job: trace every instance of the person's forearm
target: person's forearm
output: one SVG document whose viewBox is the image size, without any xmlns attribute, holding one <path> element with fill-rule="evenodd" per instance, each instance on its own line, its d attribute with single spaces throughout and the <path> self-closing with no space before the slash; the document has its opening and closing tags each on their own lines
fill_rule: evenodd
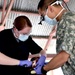
<svg viewBox="0 0 75 75">
<path fill-rule="evenodd" d="M 69 56 L 70 55 L 65 52 L 60 52 L 60 53 L 56 55 L 53 59 L 51 59 L 49 63 L 43 67 L 44 70 L 49 71 L 60 67 L 68 60 Z"/>
<path fill-rule="evenodd" d="M 0 52 L 0 65 L 18 65 L 20 61 L 16 59 L 11 58 L 7 56 Z"/>
</svg>

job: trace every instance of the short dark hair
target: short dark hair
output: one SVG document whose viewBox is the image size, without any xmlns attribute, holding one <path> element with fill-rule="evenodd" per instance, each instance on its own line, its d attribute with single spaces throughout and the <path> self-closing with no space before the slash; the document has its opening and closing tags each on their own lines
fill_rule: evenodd
<svg viewBox="0 0 75 75">
<path fill-rule="evenodd" d="M 27 26 L 32 27 L 32 23 L 30 21 L 28 17 L 24 16 L 19 16 L 15 18 L 14 23 L 14 27 L 15 27 L 19 30 L 21 30 L 25 27 Z"/>
<path fill-rule="evenodd" d="M 42 8 L 44 5 L 44 1 L 46 0 L 40 0 L 38 4 L 37 9 Z"/>
<path fill-rule="evenodd" d="M 40 0 L 38 4 L 37 9 L 46 10 L 48 6 L 49 5 L 55 2 L 56 1 L 58 0 Z"/>
</svg>

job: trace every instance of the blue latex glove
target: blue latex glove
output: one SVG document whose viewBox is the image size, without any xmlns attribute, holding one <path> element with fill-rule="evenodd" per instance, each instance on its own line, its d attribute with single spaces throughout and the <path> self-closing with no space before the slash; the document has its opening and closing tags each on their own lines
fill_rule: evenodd
<svg viewBox="0 0 75 75">
<path fill-rule="evenodd" d="M 41 55 L 40 59 L 39 57 L 37 64 L 36 62 L 36 65 L 43 65 L 41 64 L 45 63 L 46 56 L 42 55 Z"/>
<path fill-rule="evenodd" d="M 26 60 L 21 60 L 19 64 L 19 66 L 30 67 L 32 65 L 32 61 Z"/>
<path fill-rule="evenodd" d="M 43 65 L 44 67 L 46 57 L 43 55 L 39 58 L 39 59 L 37 63 L 36 62 L 36 67 L 34 69 L 36 72 L 36 74 L 42 74 L 41 69 Z"/>
</svg>

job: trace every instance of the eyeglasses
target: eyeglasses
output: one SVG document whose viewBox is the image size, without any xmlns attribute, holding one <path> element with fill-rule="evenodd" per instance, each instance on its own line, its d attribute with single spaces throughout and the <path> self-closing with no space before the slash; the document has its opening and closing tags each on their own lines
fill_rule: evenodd
<svg viewBox="0 0 75 75">
<path fill-rule="evenodd" d="M 59 4 L 62 5 L 62 1 L 56 1 L 50 4 L 51 6 L 56 4 L 59 5 Z"/>
<path fill-rule="evenodd" d="M 40 17 L 40 22 L 38 24 L 42 25 L 42 21 L 44 21 L 44 16 L 42 14 Z"/>
</svg>

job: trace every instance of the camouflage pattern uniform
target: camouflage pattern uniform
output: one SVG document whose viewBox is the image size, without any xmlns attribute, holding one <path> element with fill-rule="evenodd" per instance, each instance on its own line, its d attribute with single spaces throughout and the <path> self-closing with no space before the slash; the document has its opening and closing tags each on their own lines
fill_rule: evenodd
<svg viewBox="0 0 75 75">
<path fill-rule="evenodd" d="M 74 14 L 70 12 L 66 12 L 63 16 L 61 20 L 58 25 L 56 34 L 57 36 L 57 48 L 56 46 L 57 53 L 58 53 L 63 50 L 69 54 L 70 54 L 70 56 L 67 62 L 61 67 L 63 71 L 64 75 L 75 75 L 75 14 Z M 60 62 L 60 61 L 59 60 L 59 62 Z"/>
</svg>

